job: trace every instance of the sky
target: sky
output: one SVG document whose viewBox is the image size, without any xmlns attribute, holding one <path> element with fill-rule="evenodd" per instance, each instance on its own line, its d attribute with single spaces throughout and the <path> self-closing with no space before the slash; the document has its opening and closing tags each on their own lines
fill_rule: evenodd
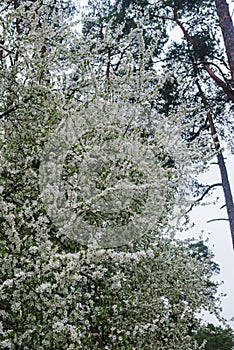
<svg viewBox="0 0 234 350">
<path fill-rule="evenodd" d="M 208 239 L 208 242 L 206 243 L 214 254 L 214 261 L 220 266 L 220 274 L 214 278 L 218 282 L 222 283 L 218 289 L 218 293 L 227 295 L 221 298 L 222 315 L 228 322 L 230 326 L 234 329 L 234 251 L 232 247 L 231 235 L 228 221 L 216 221 L 209 223 L 207 221 L 219 218 L 227 218 L 226 209 L 219 209 L 224 203 L 224 199 L 222 189 L 218 187 L 213 193 L 214 194 L 206 198 L 203 203 L 215 201 L 218 196 L 219 198 L 216 204 L 206 205 L 199 206 L 193 209 L 190 216 L 195 225 L 190 231 L 180 235 L 179 238 L 184 238 L 193 237 L 198 240 L 200 236 L 204 240 Z M 218 166 L 212 165 L 208 172 L 199 176 L 199 180 L 204 184 L 211 184 L 220 182 L 220 175 Z M 228 173 L 232 189 L 232 193 L 234 193 L 234 155 L 232 155 L 226 150 L 225 154 Z M 212 315 L 204 314 L 204 320 L 208 322 L 217 323 L 217 320 Z M 226 0 L 230 7 L 230 11 L 234 17 L 234 0 Z M 181 33 L 177 32 L 173 33 L 177 39 L 181 37 Z M 83 0 L 79 1 L 81 6 L 85 5 L 88 1 Z"/>
</svg>

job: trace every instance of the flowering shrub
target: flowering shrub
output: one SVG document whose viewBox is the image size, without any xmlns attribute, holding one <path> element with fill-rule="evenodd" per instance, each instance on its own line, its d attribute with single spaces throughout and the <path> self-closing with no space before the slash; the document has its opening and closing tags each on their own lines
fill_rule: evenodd
<svg viewBox="0 0 234 350">
<path fill-rule="evenodd" d="M 171 113 L 170 118 L 158 112 L 155 103 L 161 82 L 171 76 L 160 76 L 154 67 L 148 67 L 156 41 L 146 51 L 142 34 L 147 18 L 147 13 L 136 18 L 136 28 L 119 43 L 118 38 L 121 26 L 107 28 L 104 39 L 100 42 L 92 34 L 81 37 L 68 19 L 63 20 L 64 1 L 13 1 L 0 5 L 1 75 L 0 125 L 2 146 L 1 151 L 1 260 L 0 341 L 1 349 L 148 349 L 199 349 L 192 337 L 192 331 L 198 322 L 197 313 L 202 309 L 214 310 L 214 286 L 210 282 L 211 272 L 209 260 L 191 252 L 190 243 L 173 240 L 177 218 L 183 214 L 189 200 L 188 195 L 192 167 L 202 150 L 194 143 L 185 145 L 181 135 L 184 127 L 182 118 L 189 108 L 181 103 L 181 108 Z M 119 50 L 113 58 L 112 67 L 107 59 L 108 47 L 118 45 Z"/>
</svg>

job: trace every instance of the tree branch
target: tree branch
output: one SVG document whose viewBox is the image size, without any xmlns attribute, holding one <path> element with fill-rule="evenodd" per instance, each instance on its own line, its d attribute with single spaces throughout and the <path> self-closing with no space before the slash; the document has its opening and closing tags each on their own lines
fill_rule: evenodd
<svg viewBox="0 0 234 350">
<path fill-rule="evenodd" d="M 0 115 L 0 119 L 1 119 L 20 108 L 23 105 L 19 104 L 17 105 L 16 105 L 12 107 L 6 111 L 1 114 Z M 26 103 L 33 97 L 31 96 L 27 98 L 22 101 L 24 103 Z"/>
<path fill-rule="evenodd" d="M 232 87 L 230 83 L 226 77 L 225 76 L 222 70 L 218 65 L 213 62 L 201 61 L 203 62 L 199 62 L 198 64 L 200 63 L 204 65 L 204 63 L 208 65 L 208 66 L 212 65 L 216 67 L 222 76 L 222 77 L 226 84 L 232 92 Z"/>
<path fill-rule="evenodd" d="M 200 135 L 202 131 L 207 130 L 209 128 L 208 123 L 208 119 L 207 117 L 204 123 L 205 124 L 202 124 L 196 132 L 193 129 L 193 134 L 191 133 L 192 134 L 188 140 L 188 142 L 192 142 L 193 141 Z"/>
<path fill-rule="evenodd" d="M 223 90 L 226 94 L 230 100 L 234 102 L 234 90 L 230 89 L 223 81 L 223 80 L 218 77 L 213 71 L 207 63 L 208 62 L 202 62 L 205 69 L 210 76 Z"/>
<path fill-rule="evenodd" d="M 229 221 L 229 219 L 225 218 L 219 218 L 215 219 L 212 219 L 206 222 L 209 223 L 216 221 Z"/>
<path fill-rule="evenodd" d="M 216 183 L 214 184 L 209 186 L 204 192 L 201 196 L 201 197 L 194 201 L 193 205 L 192 203 L 189 209 L 186 213 L 190 212 L 195 205 L 199 202 L 203 200 L 204 197 L 208 194 L 211 189 L 218 186 L 222 186 L 222 183 Z"/>
<path fill-rule="evenodd" d="M 226 83 L 215 74 L 209 66 L 207 62 L 202 62 L 203 65 L 205 69 L 210 76 L 223 90 L 226 94 L 230 100 L 234 102 L 234 90 L 227 85 Z M 181 21 L 179 20 L 177 16 L 177 12 L 175 6 L 174 6 L 167 4 L 166 5 L 172 8 L 174 17 L 162 16 L 155 15 L 155 17 L 164 19 L 165 20 L 170 20 L 176 22 L 177 24 L 181 29 L 185 37 L 190 44 L 194 47 L 195 43 L 192 37 L 191 37 Z M 230 42 L 228 48 L 229 49 L 225 48 L 230 52 L 228 57 L 229 61 L 229 65 L 232 73 L 232 79 L 234 79 L 234 53 L 233 45 L 231 46 L 230 47 Z M 226 2 L 225 0 L 221 0 L 221 2 Z M 220 25 L 222 29 L 221 22 L 220 24 Z M 216 0 L 216 4 L 218 1 Z M 230 37 L 228 40 L 230 41 Z M 233 38 L 233 42 L 234 44 L 234 40 Z M 230 53 L 232 50 L 233 52 L 231 53 Z M 230 61 L 231 59 L 231 63 L 230 65 Z M 218 8 L 217 11 L 218 13 Z M 226 41 L 225 44 L 226 46 Z"/>
</svg>

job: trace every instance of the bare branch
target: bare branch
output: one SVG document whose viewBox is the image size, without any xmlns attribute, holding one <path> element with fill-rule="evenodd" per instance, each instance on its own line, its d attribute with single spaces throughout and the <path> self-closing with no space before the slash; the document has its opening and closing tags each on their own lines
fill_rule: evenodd
<svg viewBox="0 0 234 350">
<path fill-rule="evenodd" d="M 204 199 L 204 198 L 209 192 L 209 191 L 215 187 L 220 186 L 222 186 L 222 183 L 217 183 L 210 185 L 198 199 L 194 201 L 193 205 L 192 203 L 189 209 L 186 213 L 190 212 L 195 205 Z"/>
<path fill-rule="evenodd" d="M 219 218 L 215 219 L 212 219 L 206 222 L 209 223 L 216 221 L 229 221 L 229 219 L 225 218 Z"/>
</svg>

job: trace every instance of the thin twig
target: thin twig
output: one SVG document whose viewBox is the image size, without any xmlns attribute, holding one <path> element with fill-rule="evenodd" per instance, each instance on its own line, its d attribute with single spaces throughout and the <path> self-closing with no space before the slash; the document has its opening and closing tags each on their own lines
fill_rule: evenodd
<svg viewBox="0 0 234 350">
<path fill-rule="evenodd" d="M 229 221 L 229 219 L 225 218 L 216 218 L 218 219 L 213 219 L 206 222 L 209 223 L 216 221 Z"/>
</svg>

